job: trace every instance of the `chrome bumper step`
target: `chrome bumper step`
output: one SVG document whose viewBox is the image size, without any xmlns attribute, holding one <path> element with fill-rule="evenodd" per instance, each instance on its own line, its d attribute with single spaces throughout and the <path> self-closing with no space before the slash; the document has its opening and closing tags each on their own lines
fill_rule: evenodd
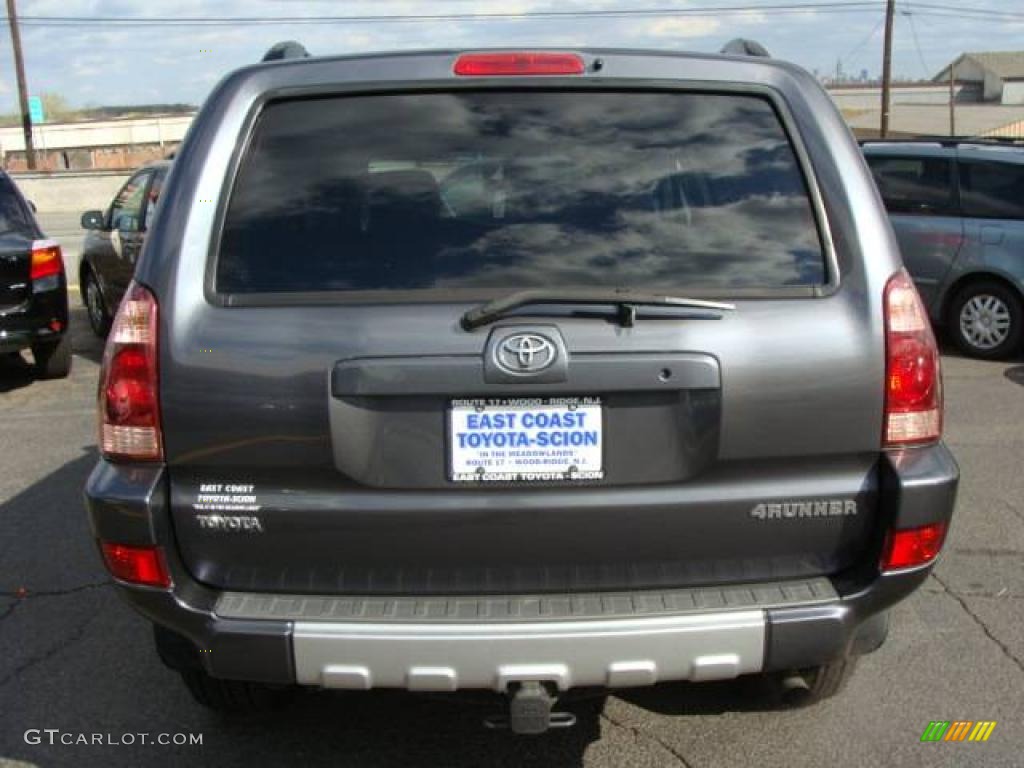
<svg viewBox="0 0 1024 768">
<path fill-rule="evenodd" d="M 552 683 L 561 691 L 582 686 L 633 687 L 671 680 L 705 681 L 730 678 L 761 670 L 764 661 L 766 624 L 764 611 L 759 610 L 617 620 L 474 624 L 390 624 L 295 622 L 292 635 L 296 680 L 300 684 L 347 689 L 394 688 L 441 692 L 462 689 L 490 689 L 504 693 L 512 683 L 535 681 Z"/>
</svg>

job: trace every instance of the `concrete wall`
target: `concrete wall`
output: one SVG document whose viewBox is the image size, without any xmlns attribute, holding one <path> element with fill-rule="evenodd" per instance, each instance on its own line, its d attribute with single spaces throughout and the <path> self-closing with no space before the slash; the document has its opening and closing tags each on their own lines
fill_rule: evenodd
<svg viewBox="0 0 1024 768">
<path fill-rule="evenodd" d="M 35 203 L 38 213 L 71 212 L 80 213 L 89 209 L 105 209 L 113 197 L 130 176 L 127 172 L 94 171 L 90 172 L 36 173 L 16 173 L 11 176 L 26 198 Z"/>
<path fill-rule="evenodd" d="M 947 84 L 905 86 L 897 84 L 892 88 L 891 99 L 893 105 L 947 105 L 949 101 L 949 89 Z M 846 88 L 841 87 L 830 87 L 828 91 L 832 99 L 840 109 L 878 109 L 881 101 L 881 87 L 868 87 Z M 981 87 L 974 84 L 957 83 L 954 88 L 955 100 L 959 103 L 981 102 Z"/>
<path fill-rule="evenodd" d="M 193 115 L 171 115 L 117 120 L 41 124 L 33 127 L 33 138 L 38 169 L 51 171 L 105 169 L 129 170 L 156 159 L 163 158 L 181 142 L 191 123 Z M 27 169 L 21 125 L 0 128 L 0 160 L 7 171 L 19 171 Z"/>
<path fill-rule="evenodd" d="M 104 147 L 143 144 L 158 145 L 181 142 L 192 120 L 193 115 L 183 115 L 90 122 L 41 124 L 33 127 L 33 139 L 36 149 L 48 150 L 87 147 Z M 24 140 L 22 126 L 0 127 L 0 148 L 3 152 L 24 151 Z"/>
<path fill-rule="evenodd" d="M 129 171 L 154 161 L 166 158 L 172 149 L 176 148 L 177 144 L 162 145 L 129 145 L 113 147 L 46 150 L 35 150 L 36 171 L 79 171 L 104 170 Z M 4 153 L 3 166 L 6 171 L 28 171 L 27 159 L 23 151 Z"/>
</svg>

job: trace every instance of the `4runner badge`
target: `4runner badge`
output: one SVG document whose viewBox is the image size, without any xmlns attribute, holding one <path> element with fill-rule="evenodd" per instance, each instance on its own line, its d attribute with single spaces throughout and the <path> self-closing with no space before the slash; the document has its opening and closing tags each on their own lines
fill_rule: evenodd
<svg viewBox="0 0 1024 768">
<path fill-rule="evenodd" d="M 752 509 L 750 513 L 751 517 L 760 520 L 806 518 L 839 517 L 856 515 L 858 511 L 857 502 L 850 499 L 843 500 L 821 500 L 798 502 L 764 503 L 759 504 Z"/>
</svg>

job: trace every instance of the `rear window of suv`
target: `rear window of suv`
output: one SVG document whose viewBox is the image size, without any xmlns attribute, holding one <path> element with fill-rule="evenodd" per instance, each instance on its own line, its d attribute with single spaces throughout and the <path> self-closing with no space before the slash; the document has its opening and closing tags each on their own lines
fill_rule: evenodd
<svg viewBox="0 0 1024 768">
<path fill-rule="evenodd" d="M 705 93 L 532 91 L 397 94 L 293 100 L 269 103 L 258 118 L 237 175 L 225 216 L 215 272 L 216 291 L 231 294 L 298 292 L 517 289 L 536 287 L 623 287 L 660 290 L 754 288 L 817 285 L 826 282 L 825 258 L 806 182 L 775 108 L 762 97 Z"/>
</svg>

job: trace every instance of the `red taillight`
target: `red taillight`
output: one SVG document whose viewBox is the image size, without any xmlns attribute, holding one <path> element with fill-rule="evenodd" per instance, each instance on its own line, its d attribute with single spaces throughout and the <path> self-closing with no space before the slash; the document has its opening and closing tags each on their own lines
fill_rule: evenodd
<svg viewBox="0 0 1024 768">
<path fill-rule="evenodd" d="M 34 282 L 50 277 L 58 276 L 63 273 L 63 262 L 61 248 L 57 243 L 51 240 L 38 240 L 33 242 L 31 254 L 30 279 Z"/>
<path fill-rule="evenodd" d="M 104 354 L 99 391 L 100 446 L 104 456 L 110 460 L 133 461 L 157 461 L 163 458 L 157 375 L 157 304 L 152 294 L 142 286 L 132 283 L 121 304 L 112 325 Z"/>
<path fill-rule="evenodd" d="M 171 579 L 167 569 L 162 550 L 157 547 L 139 547 L 101 542 L 101 549 L 106 566 L 112 575 L 119 580 L 135 584 L 166 588 L 171 586 Z"/>
<path fill-rule="evenodd" d="M 948 527 L 947 523 L 943 522 L 906 530 L 897 530 L 890 533 L 884 546 L 881 567 L 883 571 L 919 566 L 930 562 L 936 558 L 942 548 Z"/>
<path fill-rule="evenodd" d="M 585 72 L 584 60 L 579 55 L 568 53 L 527 52 L 502 52 L 500 53 L 484 53 L 462 54 L 457 60 L 454 67 L 454 74 L 461 76 L 518 76 L 541 75 L 580 75 Z"/>
<path fill-rule="evenodd" d="M 896 447 L 934 442 L 941 437 L 943 409 L 939 352 L 924 306 L 907 272 L 902 270 L 891 277 L 885 289 L 886 364 L 884 447 Z"/>
</svg>

